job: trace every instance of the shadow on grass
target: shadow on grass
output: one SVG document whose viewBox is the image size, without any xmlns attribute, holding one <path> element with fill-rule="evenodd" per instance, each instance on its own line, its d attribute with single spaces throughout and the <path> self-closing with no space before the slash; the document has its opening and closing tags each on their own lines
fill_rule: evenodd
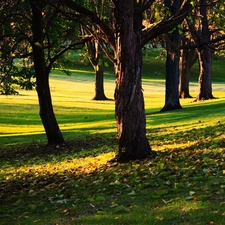
<svg viewBox="0 0 225 225">
<path fill-rule="evenodd" d="M 218 146 L 212 149 L 202 145 L 203 140 L 207 143 L 204 137 L 210 131 L 210 140 L 223 140 L 221 133 L 224 129 L 223 124 L 217 127 L 205 128 L 193 130 L 184 134 L 187 140 L 196 137 L 197 141 L 194 145 L 186 145 L 182 148 L 174 147 L 173 151 L 159 152 L 155 159 L 149 160 L 132 162 L 125 164 L 119 164 L 115 162 L 108 162 L 113 156 L 112 152 L 115 146 L 116 139 L 109 134 L 93 136 L 89 136 L 87 140 L 77 140 L 67 149 L 60 151 L 54 149 L 32 151 L 32 147 L 23 150 L 15 149 L 1 157 L 1 171 L 0 196 L 1 202 L 5 207 L 0 210 L 2 224 L 33 224 L 35 220 L 40 224 L 157 224 L 213 224 L 223 224 L 225 218 L 223 207 L 225 201 L 224 162 L 225 151 L 223 146 Z M 175 138 L 178 144 L 184 141 L 182 133 L 178 132 L 167 141 L 172 144 Z M 202 134 L 202 141 L 198 140 Z M 159 138 L 164 140 L 165 136 Z"/>
<path fill-rule="evenodd" d="M 212 101 L 201 103 L 192 103 L 188 105 L 186 105 L 184 109 L 164 112 L 158 112 L 146 113 L 147 120 L 151 120 L 152 125 L 153 124 L 157 123 L 158 126 L 169 124 L 171 126 L 176 126 L 177 121 L 180 125 L 180 121 L 184 121 L 182 123 L 188 122 L 193 121 L 199 121 L 201 122 L 209 120 L 209 121 L 220 116 L 225 113 L 224 104 L 224 100 L 212 100 Z M 216 111 L 215 109 L 216 106 Z"/>
<path fill-rule="evenodd" d="M 6 147 L 0 148 L 0 160 L 7 163 L 8 166 L 12 166 L 16 168 L 22 165 L 30 166 L 39 164 L 44 164 L 48 163 L 64 161 L 68 159 L 78 158 L 83 157 L 94 156 L 111 151 L 116 148 L 117 140 L 115 134 L 110 133 L 104 134 L 86 134 L 85 136 L 83 132 L 82 139 L 78 138 L 71 140 L 66 140 L 65 145 L 61 146 L 48 146 L 43 142 L 33 142 L 28 145 L 27 143 L 18 145 L 17 144 L 13 144 Z M 30 135 L 30 138 L 34 139 L 44 136 L 45 135 Z M 27 136 L 25 137 L 27 141 Z M 83 137 L 86 136 L 86 138 Z"/>
</svg>

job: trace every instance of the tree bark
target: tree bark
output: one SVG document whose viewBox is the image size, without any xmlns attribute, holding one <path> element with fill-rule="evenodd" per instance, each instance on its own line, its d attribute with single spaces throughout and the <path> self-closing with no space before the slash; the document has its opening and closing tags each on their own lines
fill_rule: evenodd
<svg viewBox="0 0 225 225">
<path fill-rule="evenodd" d="M 139 159 L 143 159 L 156 154 L 151 149 L 146 136 L 146 122 L 141 80 L 142 66 L 142 54 L 141 49 L 147 42 L 171 30 L 181 22 L 192 8 L 191 2 L 186 0 L 176 15 L 160 22 L 144 31 L 142 31 L 142 26 L 143 12 L 149 8 L 151 8 L 151 6 L 154 1 L 120 0 L 113 0 L 114 6 L 114 17 L 108 24 L 107 20 L 101 19 L 93 12 L 87 8 L 83 7 L 83 5 L 71 0 L 61 0 L 62 3 L 77 12 L 82 16 L 97 26 L 100 33 L 95 32 L 96 39 L 107 41 L 114 53 L 113 57 L 108 50 L 103 46 L 103 48 L 110 60 L 114 63 L 116 78 L 115 103 L 115 113 L 118 130 L 119 146 L 118 161 L 126 161 Z"/>
<path fill-rule="evenodd" d="M 43 25 L 42 10 L 41 12 L 42 7 L 42 3 L 35 1 L 31 1 L 32 17 L 32 24 L 33 40 L 32 44 L 33 52 L 34 66 L 36 74 L 36 80 L 37 86 L 36 88 L 38 96 L 39 102 L 40 112 L 39 112 L 47 137 L 49 145 L 59 145 L 64 144 L 64 140 L 60 130 L 54 114 L 51 97 L 49 83 L 49 77 L 50 69 L 46 67 L 44 52 L 43 43 Z"/>
<path fill-rule="evenodd" d="M 95 73 L 95 95 L 93 98 L 93 100 L 107 100 L 109 99 L 105 96 L 104 89 L 104 59 L 103 52 L 97 40 L 91 40 L 87 42 L 88 52 L 90 56 L 90 58 L 89 59 L 94 69 Z"/>
<path fill-rule="evenodd" d="M 188 98 L 192 98 L 192 96 L 190 94 L 189 90 L 190 72 L 191 68 L 194 64 L 197 58 L 197 55 L 195 49 L 183 49 L 182 51 L 181 49 L 180 66 L 180 80 L 179 93 L 179 97 L 183 99 Z"/>
<path fill-rule="evenodd" d="M 95 67 L 95 97 L 94 95 L 93 100 L 109 100 L 106 96 L 104 90 L 104 65 L 98 65 L 98 66 L 97 70 Z"/>
<path fill-rule="evenodd" d="M 199 93 L 197 97 L 196 96 L 196 101 L 203 100 L 213 99 L 214 98 L 212 94 L 212 62 L 213 50 L 212 46 L 209 45 L 211 44 L 206 45 L 201 46 L 201 45 L 203 43 L 210 43 L 211 35 L 209 28 L 209 24 L 207 15 L 208 13 L 207 4 L 207 0 L 200 0 L 200 12 L 198 24 L 199 29 L 197 31 L 193 25 L 189 24 L 193 38 L 198 47 L 202 46 L 197 48 L 197 51 L 199 63 Z"/>
<path fill-rule="evenodd" d="M 198 49 L 199 68 L 199 93 L 197 97 L 196 96 L 196 101 L 213 99 L 214 97 L 212 93 L 212 53 L 212 49 L 207 46 L 205 46 L 200 49 Z"/>
<path fill-rule="evenodd" d="M 167 50 L 166 63 L 166 91 L 165 104 L 161 111 L 167 111 L 171 110 L 180 109 L 182 108 L 180 104 L 179 97 L 179 90 L 178 92 L 179 84 L 179 61 L 180 55 L 179 50 L 180 52 L 179 45 L 180 47 L 181 36 L 177 28 L 171 33 L 167 33 L 166 38 L 167 38 L 166 45 Z M 172 15 L 175 15 L 180 7 L 180 1 L 174 1 L 172 5 L 170 0 L 165 0 L 164 2 L 167 7 L 170 8 Z"/>
<path fill-rule="evenodd" d="M 116 14 L 116 31 L 117 35 L 116 40 L 116 49 L 115 53 L 116 59 L 115 65 L 116 81 L 115 99 L 116 109 L 116 118 L 118 130 L 119 144 L 119 149 L 118 160 L 123 162 L 126 161 L 140 159 L 144 159 L 154 154 L 150 146 L 146 136 L 146 119 L 145 114 L 143 93 L 141 80 L 142 74 L 142 59 L 141 42 L 142 20 L 142 15 L 139 9 L 139 4 L 132 0 L 122 0 L 118 2 Z"/>
</svg>

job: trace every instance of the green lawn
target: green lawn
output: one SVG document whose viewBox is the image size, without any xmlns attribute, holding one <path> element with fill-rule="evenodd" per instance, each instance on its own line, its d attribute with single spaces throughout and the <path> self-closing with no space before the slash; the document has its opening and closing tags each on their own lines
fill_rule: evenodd
<svg viewBox="0 0 225 225">
<path fill-rule="evenodd" d="M 146 63 L 144 67 L 143 87 L 144 91 L 147 123 L 147 133 L 152 149 L 158 152 L 156 158 L 124 164 L 119 164 L 112 161 L 117 151 L 116 127 L 114 115 L 114 101 L 91 101 L 94 94 L 94 76 L 89 67 L 80 68 L 73 71 L 71 76 L 67 76 L 58 71 L 53 71 L 50 77 L 53 102 L 56 116 L 64 137 L 67 141 L 67 146 L 52 148 L 45 147 L 46 139 L 43 128 L 38 115 L 38 104 L 36 92 L 20 90 L 20 95 L 14 96 L 0 96 L 1 107 L 0 112 L 0 206 L 0 224 L 38 224 L 42 225 L 59 224 L 89 224 L 103 225 L 114 224 L 125 224 L 188 225 L 225 224 L 225 116 L 225 94 L 224 79 L 219 68 L 224 66 L 222 62 L 215 64 L 216 75 L 213 90 L 217 99 L 193 104 L 193 99 L 181 100 L 183 110 L 159 113 L 164 104 L 164 91 L 163 69 L 164 62 L 154 58 L 158 62 L 153 65 L 150 72 Z M 113 73 L 109 68 L 106 75 L 105 89 L 107 97 L 113 98 L 115 83 Z M 197 82 L 193 79 L 191 85 L 191 93 L 194 97 L 198 92 Z M 149 55 L 145 55 L 145 63 Z M 153 79 L 148 78 L 152 73 Z"/>
</svg>

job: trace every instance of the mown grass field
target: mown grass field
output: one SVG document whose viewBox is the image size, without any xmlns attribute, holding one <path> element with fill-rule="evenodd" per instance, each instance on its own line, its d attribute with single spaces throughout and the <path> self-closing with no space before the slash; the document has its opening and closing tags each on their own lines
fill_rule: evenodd
<svg viewBox="0 0 225 225">
<path fill-rule="evenodd" d="M 115 156 L 117 149 L 116 127 L 114 115 L 114 101 L 91 101 L 94 94 L 94 77 L 90 67 L 72 71 L 72 76 L 67 76 L 58 71 L 53 71 L 50 78 L 53 102 L 56 116 L 64 137 L 67 141 L 67 145 L 63 147 L 49 148 L 45 146 L 46 140 L 41 122 L 38 113 L 38 104 L 36 92 L 20 90 L 20 96 L 0 96 L 1 107 L 0 128 L 0 224 L 38 224 L 42 225 L 59 224 L 93 224 L 100 225 L 117 224 L 126 225 L 130 224 L 189 225 L 225 224 L 225 116 L 225 92 L 223 72 L 225 68 L 223 60 L 215 61 L 214 68 L 215 73 L 213 91 L 217 99 L 203 102 L 194 103 L 192 99 L 181 100 L 183 110 L 159 113 L 164 104 L 164 61 L 153 58 L 151 62 L 146 55 L 143 80 L 147 125 L 147 134 L 152 148 L 159 154 L 153 159 L 122 164 L 111 161 Z M 107 97 L 112 98 L 115 86 L 113 73 L 108 68 L 105 80 L 105 90 Z M 198 89 L 196 81 L 197 65 L 192 70 L 191 94 L 196 97 Z"/>
</svg>

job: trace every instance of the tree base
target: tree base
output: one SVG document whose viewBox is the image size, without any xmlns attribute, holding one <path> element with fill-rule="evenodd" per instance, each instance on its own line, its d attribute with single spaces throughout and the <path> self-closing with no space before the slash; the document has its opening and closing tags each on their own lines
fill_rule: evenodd
<svg viewBox="0 0 225 225">
<path fill-rule="evenodd" d="M 111 99 L 110 99 L 105 96 L 96 96 L 91 99 L 93 100 L 98 101 L 102 101 L 113 100 Z"/>
<path fill-rule="evenodd" d="M 212 95 L 206 96 L 204 96 L 198 95 L 194 101 L 195 102 L 203 101 L 207 100 L 218 99 Z"/>
<path fill-rule="evenodd" d="M 132 154 L 126 152 L 122 152 L 117 155 L 116 156 L 114 160 L 120 163 L 127 163 L 133 161 L 142 161 L 146 159 L 151 159 L 155 157 L 156 157 L 157 153 L 157 152 L 150 149 L 150 150 L 146 152 L 143 154 L 134 154 L 130 155 Z"/>
<path fill-rule="evenodd" d="M 175 110 L 182 109 L 182 106 L 180 105 L 176 105 L 168 104 L 164 106 L 160 111 L 160 112 L 169 111 Z"/>
<path fill-rule="evenodd" d="M 189 94 L 183 94 L 185 93 L 181 94 L 180 93 L 179 98 L 182 99 L 192 98 L 194 97 Z"/>
</svg>

